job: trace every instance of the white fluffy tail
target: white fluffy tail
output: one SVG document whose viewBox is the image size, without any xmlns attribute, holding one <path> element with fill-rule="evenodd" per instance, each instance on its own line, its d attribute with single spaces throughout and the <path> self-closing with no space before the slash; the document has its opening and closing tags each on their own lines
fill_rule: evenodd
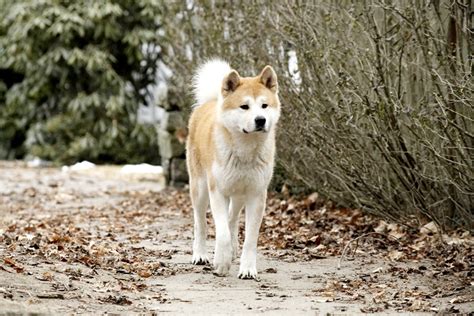
<svg viewBox="0 0 474 316">
<path fill-rule="evenodd" d="M 212 59 L 200 66 L 195 75 L 193 79 L 194 92 L 197 106 L 201 105 L 212 100 L 217 100 L 221 92 L 222 83 L 224 78 L 230 73 L 231 69 L 230 65 L 226 62 L 220 59 Z"/>
</svg>

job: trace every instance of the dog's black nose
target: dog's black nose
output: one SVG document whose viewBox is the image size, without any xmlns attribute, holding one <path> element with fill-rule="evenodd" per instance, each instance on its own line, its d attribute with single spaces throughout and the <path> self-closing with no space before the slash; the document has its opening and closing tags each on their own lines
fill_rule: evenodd
<svg viewBox="0 0 474 316">
<path fill-rule="evenodd" d="M 264 117 L 260 116 L 256 117 L 255 120 L 256 128 L 263 128 L 265 126 L 266 120 Z"/>
</svg>

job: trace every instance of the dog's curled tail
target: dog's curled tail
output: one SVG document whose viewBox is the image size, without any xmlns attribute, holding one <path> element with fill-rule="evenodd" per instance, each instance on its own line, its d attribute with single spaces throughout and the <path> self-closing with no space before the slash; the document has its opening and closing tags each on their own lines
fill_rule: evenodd
<svg viewBox="0 0 474 316">
<path fill-rule="evenodd" d="M 230 73 L 231 69 L 230 65 L 226 62 L 220 59 L 211 59 L 200 66 L 195 74 L 193 80 L 194 94 L 196 102 L 196 107 L 212 100 L 217 100 L 221 92 L 222 83 L 225 77 Z"/>
</svg>

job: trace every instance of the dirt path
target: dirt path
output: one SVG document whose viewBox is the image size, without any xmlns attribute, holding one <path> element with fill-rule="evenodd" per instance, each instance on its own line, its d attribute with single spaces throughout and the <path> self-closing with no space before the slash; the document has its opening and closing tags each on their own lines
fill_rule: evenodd
<svg viewBox="0 0 474 316">
<path fill-rule="evenodd" d="M 295 250 L 291 252 L 270 249 L 263 244 L 259 259 L 260 282 L 237 279 L 238 262 L 234 262 L 229 276 L 224 278 L 214 276 L 210 267 L 194 266 L 189 263 L 191 257 L 192 219 L 186 194 L 173 191 L 159 193 L 161 186 L 158 182 L 142 181 L 117 176 L 116 170 L 100 168 L 84 173 L 63 173 L 58 169 L 28 169 L 20 163 L 0 163 L 0 314 L 37 312 L 46 314 L 87 313 L 167 312 L 174 314 L 243 314 L 247 313 L 296 314 L 356 314 L 364 312 L 383 312 L 387 314 L 410 311 L 421 314 L 448 311 L 472 312 L 472 281 L 452 277 L 441 280 L 450 290 L 440 294 L 433 276 L 425 271 L 431 269 L 432 262 L 412 261 L 396 263 L 370 256 L 362 256 L 350 261 L 344 261 L 341 270 L 337 269 L 338 256 L 303 260 L 297 255 L 309 250 Z M 212 253 L 211 241 L 208 250 Z"/>
</svg>

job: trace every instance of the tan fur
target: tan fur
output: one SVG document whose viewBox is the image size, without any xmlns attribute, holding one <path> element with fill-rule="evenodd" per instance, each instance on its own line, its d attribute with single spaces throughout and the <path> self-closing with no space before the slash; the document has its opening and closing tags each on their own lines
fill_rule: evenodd
<svg viewBox="0 0 474 316">
<path fill-rule="evenodd" d="M 197 177 L 203 176 L 207 170 L 210 170 L 215 156 L 215 146 L 213 138 L 213 130 L 215 126 L 216 110 L 216 101 L 212 101 L 196 108 L 193 112 L 190 118 L 188 128 L 189 130 L 187 146 L 187 150 L 188 160 L 193 162 L 188 164 L 188 168 L 192 176 Z"/>
<path fill-rule="evenodd" d="M 278 101 L 275 95 L 260 82 L 260 77 L 254 77 L 252 78 L 241 78 L 241 83 L 238 87 L 236 91 L 230 95 L 224 100 L 223 107 L 225 109 L 230 109 L 239 107 L 241 105 L 240 101 L 242 97 L 247 95 L 255 97 L 263 95 L 267 97 L 269 101 L 267 102 L 270 107 L 278 107 L 279 105 Z"/>
</svg>

